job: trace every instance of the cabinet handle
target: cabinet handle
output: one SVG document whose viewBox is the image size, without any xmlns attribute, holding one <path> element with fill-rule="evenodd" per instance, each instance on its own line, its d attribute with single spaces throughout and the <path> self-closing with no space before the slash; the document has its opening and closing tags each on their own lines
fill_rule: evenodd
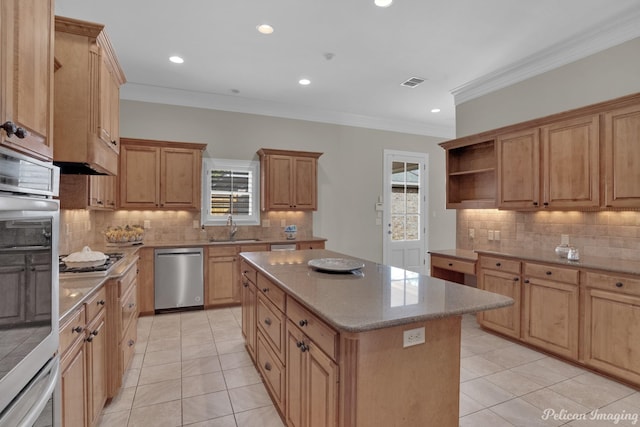
<svg viewBox="0 0 640 427">
<path fill-rule="evenodd" d="M 5 130 L 6 133 L 8 137 L 12 137 L 17 131 L 17 127 L 14 123 L 10 121 L 7 121 L 1 125 L 0 128 Z"/>
<path fill-rule="evenodd" d="M 115 146 L 117 145 L 117 142 L 114 140 L 113 141 L 112 139 L 111 144 Z"/>
<path fill-rule="evenodd" d="M 549 204 L 548 202 L 544 202 L 543 205 L 544 206 L 546 207 L 550 205 Z"/>
<path fill-rule="evenodd" d="M 134 345 L 135 343 L 135 341 L 131 339 L 131 340 L 128 341 L 128 346 L 130 347 Z"/>
<path fill-rule="evenodd" d="M 625 285 L 621 282 L 616 282 L 615 285 L 616 287 L 621 288 Z"/>
<path fill-rule="evenodd" d="M 530 283 L 529 279 L 525 279 L 524 282 L 525 284 L 529 284 Z"/>
<path fill-rule="evenodd" d="M 269 318 L 265 318 L 264 323 L 268 326 L 270 326 L 272 323 L 271 319 Z"/>
<path fill-rule="evenodd" d="M 533 202 L 533 206 L 538 206 L 538 202 Z"/>
<path fill-rule="evenodd" d="M 552 271 L 546 271 L 545 274 L 549 276 L 552 275 Z"/>
<path fill-rule="evenodd" d="M 299 340 L 296 344 L 299 349 L 300 347 L 301 352 L 306 352 L 309 348 L 304 342 L 300 341 Z"/>
<path fill-rule="evenodd" d="M 300 327 L 304 327 L 304 326 L 308 325 L 308 321 L 305 319 L 301 320 L 299 322 Z"/>
<path fill-rule="evenodd" d="M 265 370 L 270 371 L 271 371 L 272 367 L 270 363 L 268 362 L 266 362 L 264 366 Z"/>
<path fill-rule="evenodd" d="M 103 300 L 101 300 L 97 302 L 97 306 L 98 305 L 104 306 L 105 305 L 105 301 Z"/>
<path fill-rule="evenodd" d="M 89 334 L 92 336 L 97 336 L 99 334 L 99 330 L 97 329 L 93 331 Z"/>
<path fill-rule="evenodd" d="M 265 293 L 267 293 L 269 290 L 269 288 L 264 288 L 261 290 Z"/>
<path fill-rule="evenodd" d="M 93 340 L 93 336 L 91 335 L 84 340 L 87 342 L 92 342 Z"/>
<path fill-rule="evenodd" d="M 500 267 L 501 265 L 500 261 L 499 263 L 498 261 L 495 265 L 497 266 L 495 267 Z"/>
<path fill-rule="evenodd" d="M 78 327 L 72 328 L 72 330 L 73 332 L 80 333 L 84 330 L 84 328 L 80 326 L 76 326 Z"/>
<path fill-rule="evenodd" d="M 451 266 L 449 267 L 453 266 L 453 263 L 448 263 L 448 266 Z"/>
</svg>

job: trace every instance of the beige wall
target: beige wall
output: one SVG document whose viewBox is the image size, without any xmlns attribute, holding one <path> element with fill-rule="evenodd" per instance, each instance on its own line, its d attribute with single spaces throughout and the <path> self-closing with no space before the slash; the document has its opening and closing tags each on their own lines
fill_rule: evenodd
<svg viewBox="0 0 640 427">
<path fill-rule="evenodd" d="M 457 107 L 457 136 L 463 136 L 619 97 L 640 91 L 640 38 L 639 38 L 522 82 L 469 101 Z M 518 212 L 491 210 L 459 210 L 457 218 L 457 247 L 469 249 L 475 248 L 507 250 L 511 248 L 531 247 L 536 249 L 553 251 L 560 242 L 560 234 L 569 234 L 571 243 L 581 250 L 581 254 L 617 257 L 625 259 L 640 259 L 640 212 Z M 488 240 L 488 230 L 500 230 L 500 242 Z M 476 239 L 469 239 L 469 228 L 475 228 Z"/>
<path fill-rule="evenodd" d="M 319 161 L 318 184 L 319 210 L 312 214 L 313 235 L 328 238 L 327 248 L 378 262 L 382 261 L 382 226 L 376 224 L 375 204 L 383 191 L 383 149 L 391 149 L 429 153 L 429 220 L 428 239 L 429 249 L 448 248 L 455 246 L 455 212 L 445 210 L 445 165 L 444 150 L 437 145 L 441 139 L 415 135 L 239 113 L 156 104 L 125 100 L 121 102 L 121 135 L 125 137 L 207 143 L 205 156 L 232 159 L 257 159 L 256 150 L 262 147 L 324 152 Z M 89 240 L 100 239 L 101 227 L 147 219 L 147 213 L 138 211 L 130 214 L 105 214 L 63 213 L 63 220 L 71 220 L 70 234 L 62 238 L 62 246 L 66 251 L 75 250 L 82 240 L 72 238 L 82 236 Z M 164 214 L 156 221 L 165 231 L 153 229 L 154 238 L 174 234 L 186 240 L 196 239 L 200 232 L 191 228 L 193 214 L 186 214 L 182 216 Z M 247 227 L 243 232 L 254 235 L 265 232 Z M 91 223 L 100 230 L 86 231 L 87 223 Z"/>
<path fill-rule="evenodd" d="M 456 136 L 460 137 L 568 110 L 634 93 L 640 91 L 640 37 L 630 41 L 532 78 L 463 103 L 456 107 Z"/>
</svg>

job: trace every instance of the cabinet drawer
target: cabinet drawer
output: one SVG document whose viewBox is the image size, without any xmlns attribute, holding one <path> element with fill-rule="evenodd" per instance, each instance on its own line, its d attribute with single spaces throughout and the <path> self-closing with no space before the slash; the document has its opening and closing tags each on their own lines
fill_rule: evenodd
<svg viewBox="0 0 640 427">
<path fill-rule="evenodd" d="M 287 317 L 297 326 L 319 347 L 330 357 L 335 361 L 337 356 L 337 347 L 338 333 L 332 329 L 296 301 L 289 297 L 287 308 Z"/>
<path fill-rule="evenodd" d="M 207 251 L 209 257 L 228 256 L 237 256 L 237 246 L 233 245 L 229 246 L 209 246 Z"/>
<path fill-rule="evenodd" d="M 520 261 L 510 260 L 501 258 L 486 256 L 480 256 L 480 267 L 485 269 L 489 269 L 508 272 L 518 274 L 520 274 L 521 265 Z"/>
<path fill-rule="evenodd" d="M 620 275 L 591 272 L 586 272 L 584 277 L 585 279 L 585 285 L 588 287 L 602 289 L 617 292 L 640 296 L 640 278 L 632 278 Z"/>
<path fill-rule="evenodd" d="M 285 370 L 283 365 L 273 353 L 263 336 L 261 331 L 257 332 L 257 351 L 256 362 L 268 388 L 280 410 L 283 411 L 285 392 Z"/>
<path fill-rule="evenodd" d="M 82 306 L 78 311 L 74 313 L 72 317 L 63 325 L 60 326 L 59 337 L 59 351 L 62 356 L 65 352 L 79 336 L 84 337 L 84 331 L 86 323 L 85 318 L 85 311 Z"/>
<path fill-rule="evenodd" d="M 243 259 L 241 262 L 241 274 L 247 278 L 253 283 L 256 284 L 257 278 L 257 270 L 245 260 Z"/>
<path fill-rule="evenodd" d="M 257 274 L 257 286 L 261 294 L 265 295 L 277 308 L 283 312 L 285 311 L 285 295 L 284 291 L 268 279 L 261 274 Z"/>
<path fill-rule="evenodd" d="M 452 258 L 442 257 L 431 255 L 431 265 L 440 268 L 455 271 L 466 274 L 475 275 L 475 262 L 458 260 Z"/>
<path fill-rule="evenodd" d="M 134 263 L 124 274 L 118 281 L 118 296 L 121 297 L 128 292 L 130 288 L 136 280 L 137 276 L 137 263 Z"/>
<path fill-rule="evenodd" d="M 121 374 L 123 374 L 127 369 L 134 355 L 135 351 L 135 345 L 137 341 L 137 321 L 133 321 L 130 325 L 126 330 L 121 341 L 120 348 L 120 358 Z"/>
<path fill-rule="evenodd" d="M 137 287 L 133 286 L 126 295 L 122 298 L 121 309 L 121 333 L 124 334 L 132 318 L 136 317 L 137 307 Z"/>
<path fill-rule="evenodd" d="M 265 339 L 267 340 L 281 361 L 284 361 L 285 349 L 285 323 L 283 319 L 283 315 L 275 307 L 263 294 L 258 294 L 257 315 L 257 324 L 264 334 Z"/>
<path fill-rule="evenodd" d="M 103 285 L 99 291 L 95 293 L 92 297 L 85 302 L 86 317 L 87 323 L 90 323 L 105 306 L 107 300 L 106 295 L 106 289 Z"/>
<path fill-rule="evenodd" d="M 579 270 L 577 270 L 566 268 L 550 266 L 542 264 L 526 263 L 524 265 L 524 275 L 530 277 L 534 277 L 577 285 L 579 282 Z"/>
</svg>

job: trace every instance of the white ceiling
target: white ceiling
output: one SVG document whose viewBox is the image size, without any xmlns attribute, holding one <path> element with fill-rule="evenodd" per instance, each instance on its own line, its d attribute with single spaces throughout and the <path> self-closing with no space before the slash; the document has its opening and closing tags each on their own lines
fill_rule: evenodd
<svg viewBox="0 0 640 427">
<path fill-rule="evenodd" d="M 121 91 L 122 98 L 286 117 L 453 138 L 455 122 L 454 95 L 459 102 L 640 36 L 640 0 L 397 0 L 388 8 L 376 8 L 370 0 L 56 0 L 56 14 L 105 24 L 128 81 Z M 276 30 L 269 37 L 257 33 L 256 25 L 269 22 Z M 416 88 L 401 87 L 402 81 L 418 76 L 427 80 Z M 170 55 L 184 56 L 185 64 L 177 65 L 168 61 Z M 313 82 L 304 88 L 296 82 L 306 76 Z M 441 113 L 430 113 L 431 108 L 441 108 Z M 326 52 L 335 55 L 330 61 L 325 58 Z"/>
</svg>

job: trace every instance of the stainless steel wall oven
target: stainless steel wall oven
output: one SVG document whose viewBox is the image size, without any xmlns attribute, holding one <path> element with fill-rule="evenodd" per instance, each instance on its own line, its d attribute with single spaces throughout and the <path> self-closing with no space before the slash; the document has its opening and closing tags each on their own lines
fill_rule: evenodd
<svg viewBox="0 0 640 427">
<path fill-rule="evenodd" d="M 38 161 L 0 147 L 0 427 L 11 426 L 60 426 L 58 334 L 58 262 L 59 202 L 51 198 L 57 194 L 58 169 L 50 163 Z"/>
</svg>

